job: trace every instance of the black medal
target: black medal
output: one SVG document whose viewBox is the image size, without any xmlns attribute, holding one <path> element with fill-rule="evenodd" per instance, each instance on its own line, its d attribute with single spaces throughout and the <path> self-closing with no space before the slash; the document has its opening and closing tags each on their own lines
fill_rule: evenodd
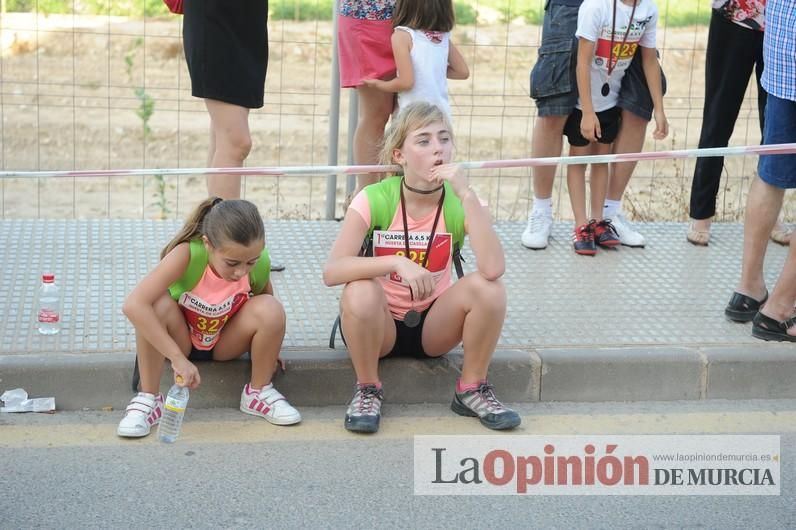
<svg viewBox="0 0 796 530">
<path fill-rule="evenodd" d="M 405 313 L 403 322 L 408 328 L 413 328 L 419 325 L 421 320 L 421 314 L 413 309 L 411 309 Z"/>
<path fill-rule="evenodd" d="M 610 92 L 610 88 L 608 82 L 607 82 L 603 84 L 601 88 L 601 93 L 603 97 L 607 97 L 608 96 Z"/>
</svg>

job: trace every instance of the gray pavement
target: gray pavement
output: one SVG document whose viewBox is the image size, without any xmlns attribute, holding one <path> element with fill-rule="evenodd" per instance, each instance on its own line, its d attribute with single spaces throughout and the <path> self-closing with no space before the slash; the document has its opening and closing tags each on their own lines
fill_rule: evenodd
<svg viewBox="0 0 796 530">
<path fill-rule="evenodd" d="M 796 346 L 762 342 L 750 336 L 750 325 L 729 324 L 721 313 L 739 276 L 743 226 L 736 224 L 715 224 L 710 247 L 701 248 L 686 243 L 684 223 L 650 223 L 637 226 L 649 241 L 647 248 L 601 251 L 593 258 L 573 255 L 569 240 L 571 223 L 556 223 L 550 246 L 544 251 L 528 251 L 518 242 L 524 223 L 500 222 L 497 226 L 507 258 L 506 283 L 509 294 L 508 316 L 489 375 L 507 401 L 568 401 L 796 398 Z M 0 220 L 0 247 L 8 270 L 0 291 L 0 390 L 21 386 L 36 396 L 55 396 L 59 409 L 121 407 L 127 402 L 135 347 L 133 330 L 120 311 L 125 295 L 156 262 L 158 252 L 181 224 L 177 221 L 125 220 Z M 275 287 L 289 317 L 283 355 L 288 361 L 288 373 L 279 376 L 278 386 L 298 405 L 324 405 L 347 400 L 354 376 L 339 337 L 336 351 L 328 348 L 329 331 L 336 312 L 340 288 L 326 288 L 321 281 L 322 265 L 339 225 L 332 221 L 284 221 L 266 221 L 268 244 L 276 259 L 287 264 L 287 271 L 273 274 Z M 450 398 L 450 389 L 461 364 L 461 350 L 444 358 L 425 362 L 396 359 L 383 363 L 382 374 L 389 399 L 399 402 L 444 402 Z M 234 406 L 247 375 L 247 361 L 202 365 L 203 387 L 192 400 L 194 406 Z M 46 338 L 36 333 L 34 317 L 40 273 L 54 270 L 64 298 L 62 332 Z M 771 243 L 765 270 L 771 289 L 788 250 Z M 474 257 L 465 249 L 466 270 L 474 270 Z"/>
<path fill-rule="evenodd" d="M 344 406 L 301 409 L 305 420 L 296 427 L 278 427 L 232 410 L 188 409 L 183 432 L 175 445 L 159 444 L 153 435 L 141 440 L 123 440 L 114 435 L 119 412 L 69 412 L 52 415 L 0 415 L 0 450 L 4 456 L 0 484 L 0 528 L 523 528 L 676 528 L 767 529 L 792 528 L 796 517 L 794 475 L 796 471 L 796 401 L 791 400 L 709 401 L 622 403 L 539 403 L 514 405 L 523 417 L 522 428 L 506 435 L 767 434 L 780 435 L 781 495 L 767 496 L 413 496 L 414 435 L 462 434 L 462 444 L 489 432 L 472 419 L 457 417 L 442 405 L 385 405 L 381 431 L 372 437 L 347 433 L 341 424 Z"/>
</svg>

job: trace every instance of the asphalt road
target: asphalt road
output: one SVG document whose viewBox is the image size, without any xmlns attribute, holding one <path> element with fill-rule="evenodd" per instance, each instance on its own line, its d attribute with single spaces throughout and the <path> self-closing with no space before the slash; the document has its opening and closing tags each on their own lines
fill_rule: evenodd
<svg viewBox="0 0 796 530">
<path fill-rule="evenodd" d="M 779 528 L 796 527 L 795 479 L 796 475 L 796 401 L 693 401 L 660 403 L 538 404 L 517 406 L 523 417 L 523 426 L 515 435 L 684 434 L 777 434 L 781 436 L 781 491 L 779 496 L 423 496 L 413 495 L 413 435 L 423 434 L 491 435 L 473 419 L 456 417 L 444 406 L 385 406 L 382 430 L 375 436 L 355 436 L 342 429 L 343 406 L 301 410 L 305 420 L 297 427 L 275 427 L 232 410 L 189 410 L 181 438 L 172 446 L 159 444 L 154 435 L 142 440 L 121 440 L 114 435 L 120 412 L 91 412 L 44 414 L 0 414 L 0 528 L 290 528 L 295 527 L 486 528 Z"/>
</svg>

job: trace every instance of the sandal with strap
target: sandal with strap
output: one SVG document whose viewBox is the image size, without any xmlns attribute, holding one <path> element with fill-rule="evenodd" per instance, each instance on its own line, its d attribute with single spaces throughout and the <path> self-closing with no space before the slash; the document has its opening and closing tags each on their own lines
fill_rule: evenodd
<svg viewBox="0 0 796 530">
<path fill-rule="evenodd" d="M 784 225 L 777 225 L 772 231 L 770 235 L 770 239 L 776 243 L 784 246 L 788 246 L 790 244 L 790 240 L 793 233 L 794 232 Z"/>
<path fill-rule="evenodd" d="M 758 311 L 753 320 L 752 335 L 756 338 L 768 341 L 779 341 L 796 342 L 796 336 L 788 334 L 787 330 L 796 325 L 796 316 L 781 322 L 767 316 Z"/>
<path fill-rule="evenodd" d="M 699 246 L 708 246 L 710 237 L 710 231 L 708 230 L 706 231 L 696 230 L 693 223 L 690 223 L 686 238 L 688 242 L 694 245 Z"/>
<path fill-rule="evenodd" d="M 724 312 L 727 319 L 736 322 L 748 322 L 753 320 L 760 309 L 764 305 L 768 298 L 768 291 L 762 300 L 758 301 L 750 297 L 737 292 L 734 292 Z"/>
</svg>

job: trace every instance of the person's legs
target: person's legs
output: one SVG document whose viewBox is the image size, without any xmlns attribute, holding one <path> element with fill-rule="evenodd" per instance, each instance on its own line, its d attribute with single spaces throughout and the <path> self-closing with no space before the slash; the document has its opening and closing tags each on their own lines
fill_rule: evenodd
<svg viewBox="0 0 796 530">
<path fill-rule="evenodd" d="M 767 291 L 763 271 L 764 259 L 770 233 L 776 222 L 781 207 L 784 194 L 784 189 L 768 184 L 759 177 L 755 177 L 748 193 L 744 224 L 744 240 L 742 266 L 742 274 L 736 292 L 759 301 L 765 298 Z"/>
<path fill-rule="evenodd" d="M 132 398 L 117 428 L 117 435 L 124 437 L 142 437 L 149 434 L 153 426 L 158 424 L 162 415 L 163 397 L 158 393 L 165 356 L 158 351 L 136 330 L 136 345 L 140 379 L 140 392 Z M 177 343 L 184 355 L 188 356 L 191 350 L 191 342 L 187 324 L 178 305 L 167 293 L 154 303 L 154 309 L 159 321 L 164 324 L 168 333 Z"/>
<path fill-rule="evenodd" d="M 374 88 L 363 85 L 357 88 L 358 100 L 358 124 L 353 138 L 354 160 L 355 164 L 362 165 L 377 164 L 385 127 L 394 108 L 394 94 L 380 91 Z M 364 174 L 357 176 L 357 186 L 355 194 L 367 185 L 377 182 L 380 178 L 380 174 Z"/>
<path fill-rule="evenodd" d="M 467 275 L 458 281 L 439 297 L 429 311 L 424 324 L 422 339 L 423 349 L 430 356 L 443 355 L 462 341 L 464 350 L 464 357 L 461 376 L 457 382 L 451 409 L 459 415 L 476 417 L 488 428 L 500 430 L 513 428 L 521 424 L 521 417 L 516 412 L 505 407 L 496 397 L 493 388 L 487 381 L 488 368 L 500 335 L 506 311 L 506 290 L 501 280 L 489 281 L 476 272 Z"/>
<path fill-rule="evenodd" d="M 249 109 L 217 100 L 205 99 L 205 103 L 211 118 L 211 145 L 214 149 L 210 158 L 210 167 L 218 168 L 231 167 L 241 167 L 251 149 L 252 143 L 248 123 Z M 241 197 L 241 177 L 237 175 L 208 175 L 207 180 L 208 195 L 220 197 L 224 199 L 235 199 Z"/>
<path fill-rule="evenodd" d="M 159 393 L 162 370 L 165 359 L 164 355 L 158 351 L 136 330 L 136 346 L 140 377 L 140 391 L 153 394 Z M 191 341 L 188 327 L 184 317 L 177 303 L 166 293 L 154 303 L 154 309 L 159 321 L 164 323 L 167 331 L 187 357 L 191 350 Z"/>
<path fill-rule="evenodd" d="M 532 157 L 557 157 L 561 155 L 563 143 L 562 134 L 566 122 L 577 102 L 577 93 L 575 79 L 575 69 L 574 38 L 577 27 L 578 6 L 576 2 L 564 2 L 548 0 L 545 5 L 542 33 L 542 40 L 537 61 L 530 73 L 530 95 L 535 101 L 538 112 L 534 125 L 531 149 Z M 546 248 L 552 225 L 552 196 L 556 166 L 533 167 L 533 203 L 526 228 L 520 238 L 525 247 L 538 250 Z"/>
<path fill-rule="evenodd" d="M 533 204 L 527 225 L 521 239 L 524 246 L 533 249 L 542 249 L 547 246 L 552 224 L 552 194 L 556 170 L 556 166 L 534 166 L 533 170 Z M 567 115 L 561 116 L 537 116 L 534 126 L 532 144 L 532 157 L 536 158 L 560 156 L 563 144 L 563 129 L 568 117 Z"/>
<path fill-rule="evenodd" d="M 341 296 L 340 307 L 340 328 L 349 352 L 357 379 L 354 394 L 346 411 L 344 426 L 349 431 L 364 433 L 372 433 L 378 430 L 380 422 L 380 407 L 384 398 L 378 373 L 378 360 L 391 351 L 396 341 L 396 326 L 387 304 L 387 300 L 381 285 L 375 280 L 358 280 L 345 285 Z"/>
<path fill-rule="evenodd" d="M 213 360 L 224 361 L 236 359 L 248 350 L 251 358 L 251 380 L 242 390 L 239 407 L 241 412 L 260 417 L 275 425 L 292 425 L 301 421 L 301 415 L 273 385 L 272 378 L 276 368 L 285 332 L 286 316 L 282 305 L 274 296 L 263 294 L 252 298 L 225 324 L 214 350 Z"/>
<path fill-rule="evenodd" d="M 794 304 L 796 304 L 796 245 L 791 245 L 785 263 L 774 288 L 764 307 L 759 312 L 764 318 L 756 317 L 753 326 L 753 335 L 771 339 L 796 341 L 796 321 L 794 321 Z M 790 339 L 780 336 L 783 331 Z M 774 327 L 774 322 L 780 325 Z"/>
<path fill-rule="evenodd" d="M 640 52 L 637 52 L 623 78 L 617 106 L 621 109 L 621 126 L 614 142 L 612 152 L 617 153 L 634 153 L 642 151 L 646 134 L 646 127 L 652 116 L 653 104 L 643 70 Z M 611 163 L 609 173 L 609 184 L 603 214 L 603 219 L 610 219 L 614 230 L 622 245 L 633 247 L 643 247 L 646 239 L 629 223 L 624 214 L 621 202 L 630 179 L 636 167 L 636 162 Z M 666 93 L 666 79 L 662 71 L 662 90 Z"/>
<path fill-rule="evenodd" d="M 714 11 L 711 18 L 706 55 L 705 80 L 705 98 L 699 148 L 726 147 L 732 134 L 751 74 L 762 49 L 762 33 L 746 29 L 725 19 Z M 697 159 L 692 182 L 690 204 L 690 215 L 693 220 L 692 229 L 697 232 L 708 232 L 715 212 L 716 198 L 719 189 L 724 157 L 703 157 Z"/>
</svg>

